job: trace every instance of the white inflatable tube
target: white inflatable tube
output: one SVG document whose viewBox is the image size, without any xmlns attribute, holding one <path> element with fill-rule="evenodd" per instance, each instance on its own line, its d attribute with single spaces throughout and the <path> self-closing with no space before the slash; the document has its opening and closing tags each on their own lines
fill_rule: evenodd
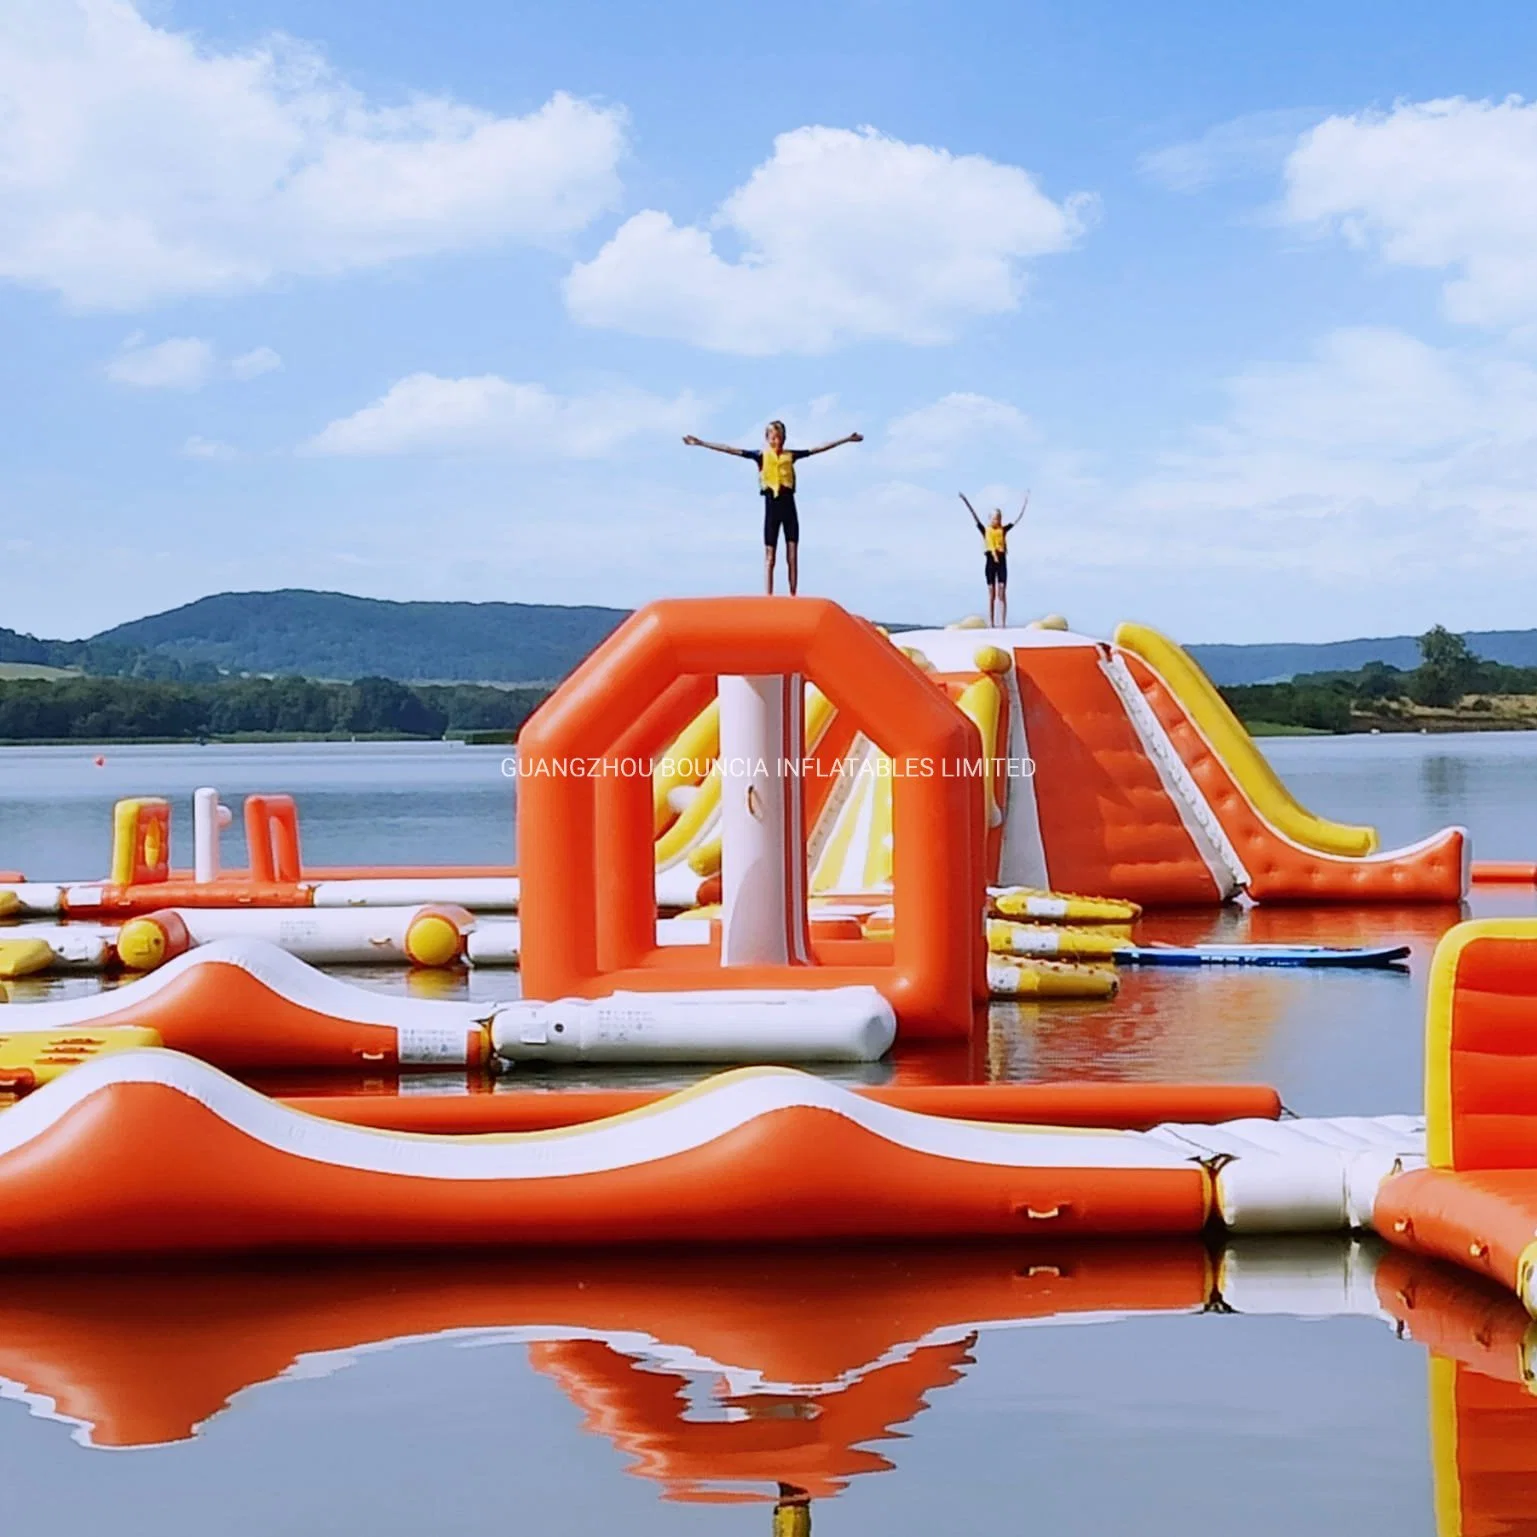
<svg viewBox="0 0 1537 1537">
<path fill-rule="evenodd" d="M 860 1062 L 877 1060 L 889 1050 L 895 1035 L 895 1017 L 889 1004 L 875 988 L 858 986 L 796 992 L 753 990 L 676 993 L 621 993 L 599 1000 L 519 1001 L 498 1007 L 491 1021 L 492 1047 L 508 1062 Z"/>
<path fill-rule="evenodd" d="M 520 920 L 513 918 L 484 918 L 477 920 L 467 937 L 466 956 L 472 965 L 490 967 L 517 967 L 520 963 L 521 929 Z M 708 919 L 666 918 L 657 920 L 657 945 L 662 946 L 708 945 L 711 938 L 711 923 Z"/>
<path fill-rule="evenodd" d="M 61 884 L 36 882 L 19 882 L 6 885 L 1 889 L 14 893 L 20 902 L 19 912 L 24 915 L 35 916 L 55 916 L 63 912 L 65 888 Z"/>
<path fill-rule="evenodd" d="M 26 922 L 0 927 L 0 940 L 42 940 L 54 951 L 55 960 L 49 971 L 99 971 L 107 969 L 115 960 L 114 929 L 88 924 L 64 925 Z"/>
<path fill-rule="evenodd" d="M 457 905 L 473 911 L 516 911 L 520 887 L 517 877 L 467 877 L 369 878 L 321 881 L 312 884 L 312 902 L 315 909 L 406 907 L 434 904 Z"/>
<path fill-rule="evenodd" d="M 1153 1140 L 1185 1148 L 1213 1172 L 1218 1215 L 1233 1233 L 1329 1231 L 1368 1227 L 1378 1186 L 1392 1172 L 1425 1164 L 1425 1122 L 1420 1116 L 1322 1118 L 1274 1121 L 1240 1120 L 1217 1126 L 1164 1125 L 1147 1134 Z"/>
<path fill-rule="evenodd" d="M 314 965 L 411 964 L 405 947 L 406 929 L 421 910 L 415 907 L 314 910 L 269 908 L 227 909 L 174 908 L 184 923 L 195 946 L 226 940 L 264 940 Z"/>
</svg>

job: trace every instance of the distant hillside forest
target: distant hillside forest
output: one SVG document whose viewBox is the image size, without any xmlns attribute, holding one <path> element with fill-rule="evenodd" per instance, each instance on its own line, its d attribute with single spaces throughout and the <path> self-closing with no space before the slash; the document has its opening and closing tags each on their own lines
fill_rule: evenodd
<svg viewBox="0 0 1537 1537">
<path fill-rule="evenodd" d="M 1220 691 L 1239 718 L 1252 729 L 1282 728 L 1338 733 L 1367 730 L 1413 730 L 1522 729 L 1537 726 L 1537 667 L 1511 666 L 1479 656 L 1465 638 L 1437 626 L 1418 638 L 1419 666 L 1406 670 L 1375 659 L 1354 670 L 1300 674 L 1287 682 L 1223 687 Z"/>
<path fill-rule="evenodd" d="M 71 677 L 60 680 L 26 679 L 0 683 L 0 739 L 10 742 L 160 740 L 202 740 L 250 736 L 315 737 L 381 736 L 432 739 L 486 733 L 494 737 L 514 734 L 549 691 L 540 687 L 498 688 L 472 685 L 410 686 L 383 677 L 366 677 L 349 684 L 323 683 L 297 677 L 240 679 L 208 683 L 169 683 L 144 679 Z"/>
<path fill-rule="evenodd" d="M 296 675 L 342 682 L 379 675 L 405 682 L 544 683 L 560 679 L 627 616 L 623 609 L 511 603 L 397 602 L 303 590 L 217 594 L 169 611 L 119 625 L 84 640 L 47 640 L 0 628 L 0 662 L 72 669 L 94 676 L 132 677 L 153 681 L 203 683 L 231 675 Z"/>
</svg>

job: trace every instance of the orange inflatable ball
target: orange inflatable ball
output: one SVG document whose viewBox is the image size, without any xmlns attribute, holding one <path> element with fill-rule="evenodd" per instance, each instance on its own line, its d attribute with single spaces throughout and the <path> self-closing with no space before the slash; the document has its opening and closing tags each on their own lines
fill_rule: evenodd
<svg viewBox="0 0 1537 1537">
<path fill-rule="evenodd" d="M 191 948 L 192 940 L 184 920 L 176 911 L 165 911 L 130 919 L 118 932 L 116 947 L 120 962 L 127 969 L 140 972 L 150 972 Z"/>
<path fill-rule="evenodd" d="M 409 959 L 416 966 L 438 968 L 454 965 L 464 956 L 468 932 L 474 925 L 473 915 L 464 908 L 450 905 L 425 906 L 413 916 L 407 926 L 404 938 L 404 948 Z"/>
</svg>

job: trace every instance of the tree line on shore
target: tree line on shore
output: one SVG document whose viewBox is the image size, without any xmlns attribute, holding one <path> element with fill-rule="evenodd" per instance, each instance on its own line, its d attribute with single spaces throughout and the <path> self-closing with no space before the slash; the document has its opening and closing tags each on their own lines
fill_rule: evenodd
<svg viewBox="0 0 1537 1537">
<path fill-rule="evenodd" d="M 1376 660 L 1355 671 L 1302 674 L 1282 683 L 1227 686 L 1219 691 L 1244 723 L 1293 727 L 1337 733 L 1412 716 L 1414 707 L 1446 711 L 1464 706 L 1475 713 L 1492 712 L 1490 696 L 1537 696 L 1537 670 L 1492 662 L 1475 654 L 1464 638 L 1437 625 L 1419 638 L 1421 665 L 1407 671 Z"/>
<path fill-rule="evenodd" d="M 351 683 L 325 683 L 299 677 L 225 679 L 205 682 L 171 682 L 137 678 L 72 677 L 58 680 L 24 679 L 0 682 L 0 741 L 198 740 L 247 736 L 384 736 L 433 739 L 454 735 L 515 733 L 549 691 L 542 687 L 502 688 L 468 684 L 408 685 L 382 677 L 363 677 Z"/>
<path fill-rule="evenodd" d="M 536 685 L 503 688 L 473 684 L 406 684 L 383 677 L 363 677 L 351 683 L 331 683 L 300 677 L 179 678 L 75 676 L 66 678 L 0 681 L 0 741 L 196 740 L 248 736 L 386 736 L 429 739 L 480 733 L 514 735 L 550 690 Z M 1447 711 L 1474 695 L 1468 710 L 1489 710 L 1489 696 L 1537 695 L 1537 669 L 1508 666 L 1478 657 L 1463 638 L 1438 625 L 1419 638 L 1421 664 L 1407 671 L 1375 661 L 1356 671 L 1303 674 L 1283 683 L 1225 686 L 1221 694 L 1245 724 L 1343 732 L 1410 714 L 1414 705 Z"/>
</svg>

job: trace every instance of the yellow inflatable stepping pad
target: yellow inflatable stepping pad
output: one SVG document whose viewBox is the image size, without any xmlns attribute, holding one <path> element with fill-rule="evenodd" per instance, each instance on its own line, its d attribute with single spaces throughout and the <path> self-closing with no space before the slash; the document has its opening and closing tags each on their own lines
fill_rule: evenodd
<svg viewBox="0 0 1537 1537">
<path fill-rule="evenodd" d="M 39 939 L 0 939 L 0 979 L 22 978 L 48 970 L 55 963 L 55 952 L 46 941 Z"/>
<path fill-rule="evenodd" d="M 1104 924 L 1090 927 L 1044 924 L 1027 924 L 992 918 L 985 924 L 989 951 L 994 954 L 1065 959 L 1110 959 L 1130 942 L 1130 927 L 1124 924 Z"/>
<path fill-rule="evenodd" d="M 989 901 L 992 915 L 1003 918 L 1065 923 L 1130 923 L 1141 915 L 1139 904 L 1122 899 L 1054 892 L 1022 887 L 1015 887 L 991 892 Z"/>
<path fill-rule="evenodd" d="M 12 917 L 21 911 L 22 906 L 20 898 L 15 891 L 7 889 L 0 889 L 0 919 Z"/>
<path fill-rule="evenodd" d="M 96 1030 L 32 1031 L 23 1030 L 0 1033 L 0 1092 L 13 1094 L 26 1092 L 93 1058 L 110 1053 L 162 1045 L 160 1035 L 152 1029 L 126 1026 Z"/>
<path fill-rule="evenodd" d="M 987 964 L 990 995 L 995 999 L 1057 998 L 1102 999 L 1113 997 L 1119 989 L 1119 977 L 1113 966 L 1055 962 L 1047 960 L 1007 960 L 991 955 Z"/>
</svg>

